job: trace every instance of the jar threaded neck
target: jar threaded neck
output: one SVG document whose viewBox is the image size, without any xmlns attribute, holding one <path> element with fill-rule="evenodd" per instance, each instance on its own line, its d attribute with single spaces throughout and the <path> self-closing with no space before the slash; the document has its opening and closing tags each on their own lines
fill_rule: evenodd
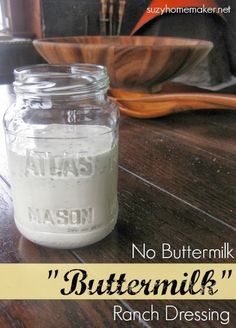
<svg viewBox="0 0 236 328">
<path fill-rule="evenodd" d="M 100 65 L 86 64 L 60 65 L 52 65 L 42 64 L 40 65 L 36 65 L 18 68 L 14 72 L 15 77 L 14 88 L 16 94 L 30 97 L 71 96 L 87 96 L 91 94 L 102 92 L 106 93 L 109 87 L 109 80 L 106 68 Z"/>
</svg>

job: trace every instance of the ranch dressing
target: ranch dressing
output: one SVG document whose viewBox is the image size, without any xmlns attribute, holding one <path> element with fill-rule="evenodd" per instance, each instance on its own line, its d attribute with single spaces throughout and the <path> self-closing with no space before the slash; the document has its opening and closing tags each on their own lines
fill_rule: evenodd
<svg viewBox="0 0 236 328">
<path fill-rule="evenodd" d="M 15 221 L 18 229 L 25 237 L 32 241 L 45 246 L 60 248 L 72 248 L 84 246 L 95 242 L 103 238 L 112 231 L 116 222 L 118 209 L 117 198 L 117 140 L 112 137 L 112 130 L 108 127 L 100 125 L 83 125 L 49 124 L 35 127 L 29 126 L 18 133 L 12 144 L 8 149 L 8 159 L 10 168 Z M 52 134 L 55 138 L 51 138 Z"/>
</svg>

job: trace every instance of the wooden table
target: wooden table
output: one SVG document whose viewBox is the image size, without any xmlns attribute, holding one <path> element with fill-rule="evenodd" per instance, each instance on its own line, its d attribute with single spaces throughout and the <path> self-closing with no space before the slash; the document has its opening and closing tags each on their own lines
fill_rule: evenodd
<svg viewBox="0 0 236 328">
<path fill-rule="evenodd" d="M 4 148 L 3 131 L 0 132 L 1 155 L 0 164 L 0 261 L 9 263 L 16 262 L 79 262 L 134 262 L 131 258 L 131 242 L 141 246 L 143 242 L 155 249 L 160 249 L 161 243 L 168 242 L 176 249 L 188 244 L 195 248 L 218 248 L 227 240 L 236 249 L 235 231 L 236 223 L 233 216 L 235 205 L 233 193 L 236 154 L 235 149 L 235 113 L 228 111 L 203 111 L 178 114 L 155 120 L 138 120 L 125 117 L 121 117 L 120 136 L 119 206 L 119 219 L 115 231 L 102 241 L 93 246 L 71 251 L 54 250 L 36 246 L 22 237 L 17 230 L 14 223 L 10 184 L 8 177 Z M 134 322 L 130 323 L 114 323 L 112 317 L 114 304 L 121 304 L 124 308 L 143 311 L 149 307 L 151 303 L 161 311 L 168 302 L 160 301 L 131 301 L 127 302 L 113 301 L 1 301 L 0 306 L 0 328 L 24 328 L 117 327 L 142 327 L 143 323 Z M 231 311 L 231 323 L 226 327 L 236 327 L 236 304 L 229 301 L 191 301 L 170 302 L 184 310 L 206 310 L 210 309 Z M 11 100 L 9 86 L 0 86 L 1 116 Z M 168 323 L 161 322 L 145 323 L 146 327 L 183 327 L 182 322 Z M 221 327 L 218 322 L 204 323 L 190 323 L 186 327 Z M 159 255 L 156 262 L 163 262 Z"/>
</svg>

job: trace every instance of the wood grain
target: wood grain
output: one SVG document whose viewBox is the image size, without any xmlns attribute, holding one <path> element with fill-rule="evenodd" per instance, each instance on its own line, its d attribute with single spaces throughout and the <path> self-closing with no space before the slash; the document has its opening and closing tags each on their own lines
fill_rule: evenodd
<svg viewBox="0 0 236 328">
<path fill-rule="evenodd" d="M 73 251 L 86 262 L 152 262 L 139 257 L 134 260 L 131 259 L 131 243 L 133 242 L 140 246 L 144 243 L 149 247 L 160 250 L 163 242 L 170 242 L 174 248 L 180 248 L 183 244 L 202 249 L 211 245 L 212 248 L 218 248 L 225 240 L 225 236 L 227 236 L 227 241 L 231 242 L 232 247 L 236 246 L 235 235 L 235 231 L 220 222 L 216 220 L 212 220 L 206 215 L 174 198 L 169 197 L 166 193 L 149 184 L 145 183 L 138 178 L 121 169 L 119 173 L 119 217 L 117 226 L 114 232 L 104 240 L 96 244 L 82 249 Z M 190 259 L 174 260 L 163 260 L 159 251 L 154 262 L 183 262 L 196 262 Z M 223 260 L 211 260 L 211 262 L 220 262 Z M 205 262 L 208 260 L 200 260 L 199 262 Z"/>
<path fill-rule="evenodd" d="M 34 45 L 37 50 L 49 63 L 54 64 L 89 63 L 103 65 L 107 67 L 112 86 L 125 88 L 155 91 L 159 84 L 183 73 L 198 63 L 208 54 L 212 47 L 212 44 L 206 41 L 170 38 L 126 36 L 116 37 L 86 36 L 88 37 L 67 37 L 43 39 L 34 41 Z"/>
<path fill-rule="evenodd" d="M 189 203 L 194 207 L 195 206 L 206 213 L 222 220 L 235 227 L 234 213 L 235 209 L 234 174 L 235 162 L 230 159 L 225 159 L 220 156 L 220 151 L 224 152 L 223 144 L 227 148 L 228 141 L 233 145 L 234 135 L 234 131 L 223 131 L 216 126 L 208 128 L 207 124 L 203 129 L 199 126 L 198 134 L 204 135 L 206 139 L 210 135 L 214 134 L 214 138 L 221 133 L 222 137 L 213 141 L 213 135 L 211 138 L 211 144 L 215 143 L 212 147 L 218 147 L 218 153 L 209 151 L 207 146 L 202 149 L 198 145 L 198 135 L 193 134 L 189 141 L 185 135 L 185 140 L 180 134 L 172 133 L 172 128 L 175 124 L 170 124 L 168 129 L 164 127 L 156 120 L 141 121 L 132 119 L 123 119 L 123 123 L 120 146 L 120 164 L 129 171 L 151 182 L 171 195 Z M 195 114 L 190 115 L 183 115 L 179 122 L 182 120 L 182 126 L 188 126 L 191 130 L 191 125 L 194 120 Z M 190 142 L 193 138 L 197 138 L 194 143 Z M 178 123 L 178 114 L 175 119 Z"/>
<path fill-rule="evenodd" d="M 125 117 L 121 117 L 120 140 L 119 205 L 119 221 L 113 233 L 97 244 L 81 249 L 70 251 L 48 249 L 33 244 L 22 237 L 15 227 L 13 216 L 13 210 L 9 183 L 0 178 L 0 262 L 43 263 L 100 262 L 149 262 L 141 258 L 131 259 L 131 243 L 133 242 L 140 246 L 145 242 L 147 246 L 160 251 L 162 242 L 169 242 L 176 250 L 184 245 L 190 245 L 194 248 L 218 248 L 226 241 L 230 242 L 231 247 L 236 247 L 233 211 L 233 170 L 235 165 L 234 135 L 236 131 L 233 122 L 235 113 L 226 112 L 206 112 L 207 116 L 199 112 L 184 113 L 155 120 L 137 120 Z M 112 327 L 144 327 L 143 323 L 134 322 L 130 323 L 112 321 L 113 305 L 121 305 L 125 309 L 144 311 L 149 309 L 151 304 L 161 312 L 161 321 L 148 323 L 145 327 L 173 327 L 172 322 L 168 323 L 164 321 L 164 307 L 168 304 L 175 305 L 181 310 L 201 311 L 211 309 L 221 311 L 230 311 L 231 317 L 230 328 L 236 326 L 236 309 L 235 302 L 225 301 L 180 301 L 176 302 L 172 301 L 132 301 L 128 302 L 108 301 L 84 301 L 80 302 L 70 301 L 0 301 L 0 326 L 4 328 L 37 328 Z M 0 131 L 0 171 L 8 181 L 8 176 L 4 148 L 3 135 Z M 9 92 L 8 88 L 0 86 L 0 93 L 3 100 L 2 109 L 6 108 L 10 102 Z M 163 260 L 158 251 L 155 262 L 195 262 L 189 259 L 177 260 Z M 220 327 L 219 322 L 210 322 L 209 327 L 216 328 Z M 176 321 L 175 328 L 183 328 L 183 322 Z M 197 262 L 223 262 L 219 259 L 210 261 L 206 259 Z M 187 327 L 196 328 L 196 323 L 189 322 Z M 197 324 L 202 328 L 206 328 L 206 322 Z"/>
<path fill-rule="evenodd" d="M 35 38 L 33 37 L 41 38 L 43 35 L 42 27 L 41 6 L 41 0 L 10 0 L 12 16 L 13 32 L 14 36 L 21 37 L 30 37 Z"/>
<path fill-rule="evenodd" d="M 141 118 L 152 118 L 161 117 L 176 113 L 192 110 L 200 110 L 217 109 L 236 110 L 236 96 L 232 95 L 207 93 L 193 93 L 157 94 L 155 95 L 143 93 L 135 94 L 137 93 L 129 92 L 119 89 L 111 89 L 109 92 L 112 97 L 117 103 L 122 113 L 132 117 Z"/>
<path fill-rule="evenodd" d="M 119 182 L 120 198 L 119 197 L 120 209 L 118 223 L 116 230 L 103 241 L 95 245 L 74 251 L 74 253 L 86 262 L 129 262 L 133 263 L 142 262 L 153 262 L 138 257 L 133 260 L 131 258 L 131 243 L 133 242 L 140 248 L 144 242 L 148 247 L 153 248 L 157 251 L 161 249 L 161 244 L 164 242 L 170 243 L 175 249 L 180 249 L 183 245 L 190 245 L 194 248 L 209 248 L 220 247 L 225 240 L 229 241 L 232 247 L 236 246 L 235 237 L 235 232 L 218 222 L 211 221 L 208 217 L 197 210 L 193 211 L 189 206 L 169 197 L 159 190 L 152 186 L 143 184 L 139 179 L 121 170 Z M 134 310 L 143 311 L 150 309 L 151 303 L 160 313 L 160 322 L 150 322 L 150 327 L 173 327 L 173 323 L 165 321 L 164 309 L 166 305 L 174 305 L 181 310 L 200 311 L 208 311 L 208 308 L 219 311 L 230 311 L 231 315 L 231 324 L 233 328 L 236 323 L 236 307 L 234 302 L 226 301 L 219 301 L 215 302 L 207 301 L 196 301 L 192 302 L 186 301 L 129 301 L 128 303 Z M 222 260 L 201 260 L 196 261 L 187 259 L 183 260 L 163 260 L 159 251 L 154 262 L 169 263 L 180 262 L 192 263 L 201 262 L 222 262 Z M 179 321 L 175 321 L 174 327 L 179 328 L 183 328 L 183 322 Z M 220 327 L 219 323 L 215 322 L 210 322 L 209 327 L 216 328 Z M 195 328 L 197 323 L 189 322 L 185 324 L 189 327 Z M 206 323 L 199 322 L 198 327 L 206 328 Z"/>
<path fill-rule="evenodd" d="M 48 328 L 89 328 L 94 327 L 98 328 L 113 327 L 117 327 L 116 323 L 113 323 L 113 306 L 120 303 L 115 301 L 34 301 L 2 301 L 0 304 L 0 322 L 2 328 L 39 328 L 43 327 Z M 141 323 L 135 322 L 131 323 L 125 322 L 120 322 L 118 327 L 142 327 Z"/>
<path fill-rule="evenodd" d="M 173 115 L 163 119 L 158 119 L 158 130 L 166 134 L 167 138 L 170 134 L 170 138 L 176 137 L 181 143 L 190 144 L 197 149 L 207 152 L 225 159 L 236 161 L 236 149 L 235 140 L 236 136 L 235 119 L 236 114 L 232 111 L 207 111 L 203 113 L 197 112 L 179 114 Z M 220 128 L 221 130 L 220 138 L 215 139 Z M 149 121 L 149 125 L 155 124 L 156 121 Z"/>
<path fill-rule="evenodd" d="M 0 324 L 1 328 L 39 328 L 43 327 L 48 328 L 54 328 L 93 327 L 112 327 L 111 323 L 113 319 L 112 317 L 114 305 L 121 305 L 127 307 L 127 302 L 111 301 L 82 301 L 78 302 L 74 301 L 0 301 Z M 0 180 L 0 263 L 73 263 L 80 262 L 76 256 L 69 251 L 63 250 L 55 250 L 38 246 L 28 241 L 18 232 L 14 223 L 12 202 L 9 188 Z M 120 327 L 141 327 L 138 323 L 129 324 L 120 322 Z"/>
</svg>

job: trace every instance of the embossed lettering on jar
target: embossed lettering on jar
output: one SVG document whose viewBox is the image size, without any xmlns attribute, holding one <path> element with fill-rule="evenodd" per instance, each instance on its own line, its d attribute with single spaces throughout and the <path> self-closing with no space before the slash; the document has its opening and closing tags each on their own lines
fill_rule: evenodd
<svg viewBox="0 0 236 328">
<path fill-rule="evenodd" d="M 107 99 L 107 91 L 109 84 L 106 70 L 103 66 L 77 64 L 65 66 L 55 65 L 38 65 L 16 69 L 14 87 L 16 95 L 16 103 L 7 110 L 4 119 L 6 141 L 11 179 L 15 221 L 18 229 L 26 238 L 41 245 L 59 248 L 72 248 L 79 247 L 94 243 L 102 239 L 112 231 L 116 223 L 118 211 L 117 190 L 118 144 L 118 114 L 117 107 Z"/>
</svg>

